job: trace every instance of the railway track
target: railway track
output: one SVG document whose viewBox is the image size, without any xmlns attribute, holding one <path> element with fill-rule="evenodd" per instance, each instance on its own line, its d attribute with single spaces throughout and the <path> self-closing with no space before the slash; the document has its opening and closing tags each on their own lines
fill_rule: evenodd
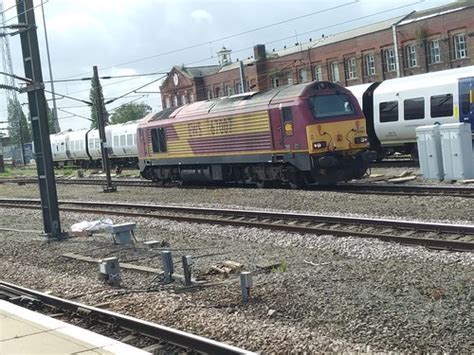
<svg viewBox="0 0 474 355">
<path fill-rule="evenodd" d="M 352 217 L 296 213 L 271 212 L 267 211 L 205 208 L 127 203 L 114 203 L 75 201 L 60 201 L 60 211 L 95 214 L 153 218 L 171 220 L 180 222 L 214 224 L 241 227 L 266 229 L 306 234 L 329 235 L 340 237 L 354 237 L 369 238 L 409 245 L 416 245 L 439 250 L 462 251 L 474 252 L 474 225 L 453 224 Z M 40 201 L 35 199 L 9 199 L 1 198 L 0 207 L 40 209 Z"/>
<path fill-rule="evenodd" d="M 87 329 L 91 329 L 95 332 L 104 333 L 110 337 L 111 332 L 120 341 L 132 341 L 147 351 L 161 353 L 193 353 L 216 354 L 255 354 L 245 350 L 206 338 L 128 316 L 64 299 L 6 282 L 0 280 L 0 298 L 19 305 L 62 320 L 68 323 L 80 323 L 83 328 L 85 324 Z"/>
<path fill-rule="evenodd" d="M 408 167 L 419 167 L 419 162 L 414 160 L 408 159 L 386 159 L 376 162 L 372 162 L 370 163 L 370 167 L 383 168 L 387 168 Z"/>
<path fill-rule="evenodd" d="M 314 186 L 309 189 L 319 191 L 335 191 L 347 193 L 369 194 L 388 195 L 419 196 L 448 196 L 466 198 L 474 198 L 474 188 L 465 186 L 420 185 L 399 185 L 383 183 L 348 183 L 332 186 Z M 99 179 L 82 178 L 66 179 L 57 178 L 55 183 L 69 185 L 81 185 L 100 186 L 106 184 L 105 180 Z M 151 181 L 147 181 L 136 179 L 116 179 L 113 182 L 116 186 L 164 188 Z M 37 184 L 37 178 L 18 178 L 14 179 L 0 179 L 0 184 L 17 184 L 21 185 L 30 184 Z M 241 185 L 227 185 L 232 186 L 238 187 Z M 226 185 L 219 185 L 218 188 Z"/>
</svg>

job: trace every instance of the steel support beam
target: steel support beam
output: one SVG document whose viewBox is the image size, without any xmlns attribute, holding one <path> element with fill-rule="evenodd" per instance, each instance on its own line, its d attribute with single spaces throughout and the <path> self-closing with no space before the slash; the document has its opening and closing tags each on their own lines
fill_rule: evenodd
<svg viewBox="0 0 474 355">
<path fill-rule="evenodd" d="M 31 80 L 31 84 L 26 88 L 28 98 L 35 153 L 43 217 L 44 231 L 48 236 L 55 237 L 59 237 L 63 234 L 61 230 L 53 164 L 49 134 L 47 109 L 45 96 L 37 34 L 34 11 L 33 0 L 16 0 L 19 23 L 26 24 L 30 28 L 20 32 L 22 50 L 25 74 L 25 77 Z"/>
</svg>

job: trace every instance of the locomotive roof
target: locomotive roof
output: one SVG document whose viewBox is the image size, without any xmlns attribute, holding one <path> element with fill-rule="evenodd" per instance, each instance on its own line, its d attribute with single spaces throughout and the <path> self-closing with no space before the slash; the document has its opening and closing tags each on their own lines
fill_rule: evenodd
<svg viewBox="0 0 474 355">
<path fill-rule="evenodd" d="M 143 119 L 141 123 L 151 122 L 163 119 L 174 119 L 189 118 L 197 116 L 212 115 L 235 110 L 242 112 L 254 110 L 259 108 L 263 109 L 267 109 L 269 105 L 279 104 L 283 104 L 304 95 L 306 91 L 319 87 L 320 83 L 328 88 L 345 91 L 345 89 L 332 83 L 324 82 L 311 82 L 302 84 L 283 86 L 266 91 L 245 93 L 217 99 L 201 101 L 196 102 L 179 107 L 164 110 L 158 113 L 148 115 Z"/>
</svg>

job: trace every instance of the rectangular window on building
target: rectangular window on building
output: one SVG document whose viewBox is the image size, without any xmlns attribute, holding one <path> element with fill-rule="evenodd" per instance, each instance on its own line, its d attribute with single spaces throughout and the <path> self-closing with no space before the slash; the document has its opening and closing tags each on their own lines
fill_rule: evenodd
<svg viewBox="0 0 474 355">
<path fill-rule="evenodd" d="M 171 106 L 171 102 L 170 97 L 166 97 L 165 100 L 165 108 L 170 108 Z"/>
<path fill-rule="evenodd" d="M 213 98 L 212 95 L 212 90 L 208 89 L 207 92 L 207 99 L 209 100 Z"/>
<path fill-rule="evenodd" d="M 418 98 L 408 99 L 404 100 L 404 120 L 410 120 L 423 119 L 425 116 L 425 111 L 424 100 L 423 96 Z"/>
<path fill-rule="evenodd" d="M 346 76 L 348 80 L 355 79 L 357 78 L 356 61 L 357 60 L 353 57 L 346 60 Z"/>
<path fill-rule="evenodd" d="M 298 74 L 299 77 L 298 80 L 299 83 L 304 83 L 308 81 L 308 76 L 307 69 L 305 68 L 301 69 L 299 69 Z"/>
<path fill-rule="evenodd" d="M 433 40 L 429 42 L 430 50 L 430 64 L 440 63 L 441 62 L 440 45 L 439 40 Z"/>
<path fill-rule="evenodd" d="M 384 51 L 385 71 L 388 72 L 396 71 L 395 55 L 394 51 L 395 50 L 391 48 Z"/>
<path fill-rule="evenodd" d="M 330 64 L 331 72 L 331 78 L 333 82 L 338 82 L 340 81 L 339 72 L 339 67 L 338 62 L 333 62 Z"/>
<path fill-rule="evenodd" d="M 181 97 L 181 104 L 183 105 L 187 103 L 187 98 L 185 94 L 182 94 Z"/>
<path fill-rule="evenodd" d="M 380 122 L 382 123 L 389 122 L 393 122 L 398 121 L 398 101 L 389 101 L 387 102 L 381 102 L 379 105 Z"/>
<path fill-rule="evenodd" d="M 293 85 L 293 74 L 292 72 L 288 72 L 287 75 L 287 81 L 288 85 Z"/>
<path fill-rule="evenodd" d="M 453 116 L 453 94 L 445 94 L 443 95 L 439 95 L 431 96 L 430 100 L 430 104 L 431 116 L 432 118 Z"/>
<path fill-rule="evenodd" d="M 365 67 L 366 75 L 369 76 L 374 75 L 376 74 L 375 65 L 375 59 L 373 54 L 367 54 L 364 56 L 365 60 Z"/>
<path fill-rule="evenodd" d="M 280 78 L 278 77 L 272 77 L 272 87 L 279 87 L 280 85 Z"/>
<path fill-rule="evenodd" d="M 411 45 L 406 46 L 406 52 L 407 66 L 411 68 L 412 67 L 416 67 L 417 65 L 416 49 L 416 45 L 415 44 L 411 44 Z"/>
<path fill-rule="evenodd" d="M 322 75 L 322 66 L 318 64 L 314 66 L 314 80 L 317 81 L 321 81 L 323 80 Z"/>
<path fill-rule="evenodd" d="M 465 36 L 464 34 L 459 34 L 454 36 L 455 59 L 459 59 L 466 58 L 467 56 L 467 50 Z"/>
</svg>

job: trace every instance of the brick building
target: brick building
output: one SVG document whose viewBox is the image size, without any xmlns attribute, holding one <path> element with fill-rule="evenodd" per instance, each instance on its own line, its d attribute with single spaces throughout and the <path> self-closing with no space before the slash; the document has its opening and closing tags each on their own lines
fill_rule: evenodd
<svg viewBox="0 0 474 355">
<path fill-rule="evenodd" d="M 270 51 L 263 45 L 254 45 L 254 56 L 241 62 L 231 62 L 231 51 L 225 48 L 218 52 L 219 65 L 196 67 L 186 67 L 174 66 L 160 88 L 163 108 L 175 107 L 191 102 L 236 94 L 242 92 L 241 81 L 241 65 L 246 91 L 258 91 L 282 85 L 288 85 L 316 80 L 328 80 L 347 86 L 428 72 L 441 70 L 474 64 L 474 5 L 472 1 L 464 1 L 422 11 L 415 11 L 408 14 L 344 32 L 297 44 L 293 47 Z"/>
</svg>

